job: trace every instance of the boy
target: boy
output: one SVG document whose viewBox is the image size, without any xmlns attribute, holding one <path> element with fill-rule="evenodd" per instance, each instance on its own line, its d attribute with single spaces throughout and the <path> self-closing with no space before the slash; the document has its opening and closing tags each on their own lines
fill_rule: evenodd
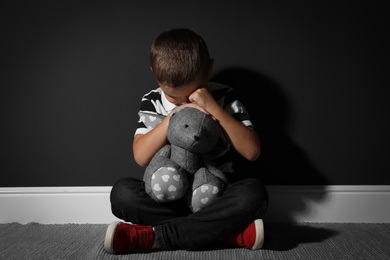
<svg viewBox="0 0 390 260">
<path fill-rule="evenodd" d="M 138 224 L 130 224 L 118 222 L 111 223 L 107 229 L 104 247 L 110 253 L 118 253 L 147 252 L 151 250 L 171 250 L 180 249 L 193 250 L 207 246 L 222 239 L 226 244 L 253 249 L 258 249 L 262 247 L 264 236 L 263 224 L 260 218 L 266 211 L 268 203 L 268 195 L 263 185 L 256 179 L 245 179 L 229 185 L 222 195 L 207 207 L 193 214 L 181 201 L 169 203 L 157 203 L 146 194 L 143 181 L 133 178 L 126 178 L 118 181 L 113 187 L 110 198 L 113 214 L 124 221 Z M 140 117 L 133 144 L 134 158 L 140 166 L 147 166 L 155 153 L 167 143 L 167 129 L 171 113 L 180 107 L 191 106 L 207 113 L 221 125 L 228 140 L 227 149 L 234 150 L 247 159 L 252 161 L 257 159 L 260 153 L 260 142 L 253 128 L 245 109 L 239 101 L 234 98 L 231 89 L 219 84 L 207 82 L 212 71 L 213 63 L 203 38 L 189 29 L 176 29 L 161 33 L 153 43 L 150 54 L 151 69 L 160 87 L 144 95 L 139 113 Z M 215 160 L 226 174 L 232 171 L 230 162 L 226 161 L 229 153 L 227 152 Z"/>
</svg>

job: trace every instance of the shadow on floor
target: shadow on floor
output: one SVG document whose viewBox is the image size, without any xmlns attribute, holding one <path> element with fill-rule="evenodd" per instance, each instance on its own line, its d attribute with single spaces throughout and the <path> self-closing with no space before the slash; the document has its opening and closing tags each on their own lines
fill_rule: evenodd
<svg viewBox="0 0 390 260">
<path fill-rule="evenodd" d="M 316 243 L 322 242 L 338 234 L 338 231 L 327 228 L 296 224 L 282 224 L 269 224 L 265 226 L 265 241 L 263 249 L 267 250 L 280 251 L 284 251 L 293 249 L 297 247 L 301 244 Z"/>
<path fill-rule="evenodd" d="M 269 224 L 265 224 L 265 237 L 264 244 L 261 250 L 280 251 L 286 251 L 294 249 L 303 244 L 318 243 L 322 242 L 335 236 L 339 233 L 339 231 L 328 228 L 313 226 L 316 224 L 292 224 L 273 223 Z M 232 248 L 227 246 L 222 242 L 218 242 L 218 243 L 211 245 L 207 248 L 203 248 L 199 251 L 231 249 Z"/>
</svg>

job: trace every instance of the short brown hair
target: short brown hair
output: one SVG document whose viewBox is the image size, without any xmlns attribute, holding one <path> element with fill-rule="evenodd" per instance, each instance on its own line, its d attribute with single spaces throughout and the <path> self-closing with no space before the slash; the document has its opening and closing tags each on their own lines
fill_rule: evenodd
<svg viewBox="0 0 390 260">
<path fill-rule="evenodd" d="M 201 36 L 194 32 L 188 29 L 174 29 L 172 30 L 164 31 L 156 38 L 151 48 L 150 55 L 150 64 L 154 74 L 158 82 L 164 85 L 172 87 L 179 87 L 187 84 L 193 81 L 196 77 L 202 73 L 207 73 L 209 68 L 210 60 L 210 56 L 205 42 Z"/>
</svg>

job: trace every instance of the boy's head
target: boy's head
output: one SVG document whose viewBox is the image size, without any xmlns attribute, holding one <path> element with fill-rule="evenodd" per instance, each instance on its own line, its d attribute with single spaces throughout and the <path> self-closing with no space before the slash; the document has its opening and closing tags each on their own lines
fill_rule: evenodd
<svg viewBox="0 0 390 260">
<path fill-rule="evenodd" d="M 212 62 L 205 42 L 201 36 L 194 32 L 188 29 L 174 29 L 172 30 L 164 31 L 156 38 L 151 48 L 150 55 L 150 62 L 151 68 L 159 84 L 173 88 L 185 86 L 192 82 L 198 77 L 207 78 L 211 70 Z"/>
</svg>

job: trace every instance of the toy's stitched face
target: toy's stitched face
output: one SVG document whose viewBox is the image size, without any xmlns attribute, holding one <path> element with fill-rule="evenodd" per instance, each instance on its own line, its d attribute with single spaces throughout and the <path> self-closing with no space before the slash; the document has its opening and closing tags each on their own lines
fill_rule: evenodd
<svg viewBox="0 0 390 260">
<path fill-rule="evenodd" d="M 205 153 L 210 152 L 217 143 L 221 132 L 220 126 L 209 116 L 205 113 L 197 109 L 187 107 L 176 111 L 171 116 L 167 133 L 169 142 L 174 145 L 178 146 L 195 153 Z"/>
</svg>

